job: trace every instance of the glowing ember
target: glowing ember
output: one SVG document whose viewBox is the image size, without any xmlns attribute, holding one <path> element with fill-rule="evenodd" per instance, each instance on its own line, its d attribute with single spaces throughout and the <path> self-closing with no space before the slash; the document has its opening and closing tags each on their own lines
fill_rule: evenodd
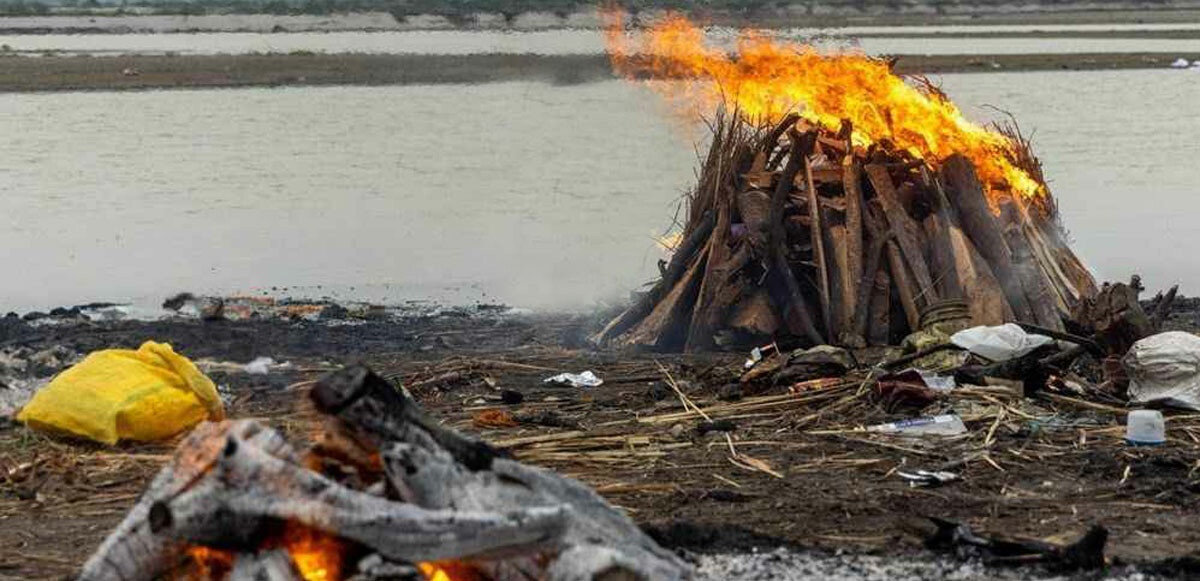
<svg viewBox="0 0 1200 581">
<path fill-rule="evenodd" d="M 433 562 L 419 563 L 418 568 L 425 576 L 428 581 L 481 581 L 482 577 L 478 574 L 474 568 L 467 564 L 458 562 L 448 561 L 444 562 Z"/>
<path fill-rule="evenodd" d="M 892 73 L 887 63 L 861 54 L 820 54 L 811 46 L 777 42 L 747 31 L 738 38 L 736 56 L 706 45 L 703 31 L 681 16 L 670 16 L 646 31 L 637 44 L 624 34 L 620 14 L 610 10 L 606 41 L 616 71 L 630 78 L 649 75 L 653 88 L 689 107 L 697 107 L 702 114 L 722 104 L 754 121 L 777 122 L 794 111 L 810 122 L 837 131 L 845 118 L 853 124 L 855 146 L 864 147 L 886 140 L 896 147 L 935 166 L 954 153 L 961 153 L 972 161 L 993 202 L 1010 195 L 1023 200 L 1034 200 L 1046 195 L 1044 186 L 1010 161 L 1016 146 L 1008 137 L 967 120 L 955 105 L 942 94 L 926 86 L 914 86 Z"/>
<path fill-rule="evenodd" d="M 232 568 L 234 559 L 232 554 L 224 551 L 201 546 L 188 547 L 186 552 L 196 565 L 189 578 L 198 580 L 217 579 L 223 578 Z"/>
<path fill-rule="evenodd" d="M 333 536 L 288 522 L 283 539 L 283 545 L 291 556 L 298 572 L 305 581 L 336 581 L 341 579 L 341 571 L 345 549 L 343 543 Z"/>
</svg>

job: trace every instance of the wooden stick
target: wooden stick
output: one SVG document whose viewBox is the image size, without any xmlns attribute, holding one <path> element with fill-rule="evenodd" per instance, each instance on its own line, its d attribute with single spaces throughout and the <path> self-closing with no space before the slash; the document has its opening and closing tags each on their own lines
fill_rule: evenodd
<svg viewBox="0 0 1200 581">
<path fill-rule="evenodd" d="M 768 247 L 771 253 L 770 260 L 772 274 L 780 279 L 785 290 L 787 302 L 782 306 L 786 310 L 785 318 L 792 333 L 806 338 L 816 346 L 825 342 L 813 324 L 812 317 L 799 285 L 786 258 L 786 232 L 782 224 L 785 204 L 796 175 L 806 163 L 806 151 L 811 148 L 811 144 L 805 145 L 808 139 L 804 139 L 792 129 L 789 133 L 791 141 L 791 154 L 773 194 L 770 221 L 771 227 Z M 811 138 L 815 134 L 811 133 L 806 135 Z"/>
<path fill-rule="evenodd" d="M 843 338 L 842 343 L 851 347 L 857 347 L 860 342 L 865 347 L 871 294 L 880 265 L 885 246 L 891 237 L 890 231 L 887 235 L 876 236 L 871 245 L 868 255 L 868 260 L 859 286 L 854 304 L 861 305 L 853 314 L 854 318 L 852 327 L 853 337 Z"/>
<path fill-rule="evenodd" d="M 710 211 L 705 213 L 698 226 L 675 251 L 666 271 L 658 283 L 632 306 L 612 321 L 592 339 L 599 344 L 603 344 L 625 332 L 650 314 L 656 305 L 675 285 L 684 274 L 691 259 L 700 247 L 707 242 L 713 231 L 716 218 L 714 212 Z"/>
<path fill-rule="evenodd" d="M 887 269 L 881 268 L 876 271 L 873 285 L 872 296 L 869 309 L 871 321 L 868 330 L 867 342 L 872 345 L 890 345 L 890 310 L 891 279 Z"/>
<path fill-rule="evenodd" d="M 995 274 L 1013 311 L 1014 316 L 1019 320 L 1036 321 L 1020 279 L 1013 265 L 1011 254 L 998 223 L 988 204 L 981 184 L 970 161 L 959 155 L 953 155 L 943 165 L 940 178 L 947 190 L 948 197 L 955 208 L 963 229 Z"/>
<path fill-rule="evenodd" d="M 932 281 L 921 247 L 915 236 L 913 221 L 900 202 L 897 192 L 886 167 L 880 164 L 868 164 L 865 169 L 875 190 L 887 220 L 896 236 L 896 242 L 912 273 L 917 290 L 916 294 L 924 295 L 926 303 L 935 301 L 939 298 Z M 899 275 L 894 269 L 893 276 Z"/>
<path fill-rule="evenodd" d="M 1062 318 L 1068 310 L 1064 297 L 1050 281 L 1048 274 L 1052 266 L 1041 264 L 1052 260 L 1041 260 L 1034 254 L 1018 214 L 1019 210 L 1010 203 L 1004 205 L 1003 215 L 1007 218 L 1008 224 L 1004 229 L 1005 239 L 1011 253 L 1014 270 L 1019 278 L 1037 322 L 1041 326 L 1056 330 L 1064 329 Z"/>
<path fill-rule="evenodd" d="M 835 336 L 831 310 L 832 296 L 830 291 L 829 270 L 825 249 L 822 214 L 815 185 L 812 178 L 812 161 L 806 154 L 803 159 L 807 198 L 809 207 L 811 235 L 814 248 L 814 260 L 817 266 L 818 276 L 818 290 L 820 295 L 822 320 L 826 334 L 831 337 Z"/>
<path fill-rule="evenodd" d="M 864 276 L 862 199 L 861 184 L 861 166 L 851 153 L 844 158 L 843 167 L 843 183 L 846 206 L 846 216 L 845 220 L 847 265 L 843 277 L 846 298 L 845 312 L 852 314 L 857 312 L 859 305 L 865 307 L 866 300 L 860 301 L 859 285 L 870 286 L 866 281 L 873 280 L 873 272 Z M 859 329 L 856 324 L 853 329 Z"/>
</svg>

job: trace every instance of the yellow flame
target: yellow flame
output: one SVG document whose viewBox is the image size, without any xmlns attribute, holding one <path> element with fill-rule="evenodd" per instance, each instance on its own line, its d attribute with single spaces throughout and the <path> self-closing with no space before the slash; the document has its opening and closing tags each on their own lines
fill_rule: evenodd
<svg viewBox="0 0 1200 581">
<path fill-rule="evenodd" d="M 341 579 L 341 572 L 345 549 L 344 544 L 335 537 L 289 521 L 283 539 L 283 543 L 291 557 L 298 573 L 306 581 L 337 581 Z"/>
<path fill-rule="evenodd" d="M 719 104 L 738 111 L 748 119 L 764 122 L 779 121 L 793 111 L 812 123 L 836 132 L 847 119 L 854 125 L 853 145 L 863 147 L 884 141 L 935 166 L 953 154 L 961 153 L 972 161 L 991 199 L 1010 196 L 1029 201 L 1045 195 L 1044 186 L 1010 160 L 1016 146 L 1008 137 L 967 120 L 957 107 L 939 92 L 912 85 L 893 73 L 886 62 L 857 53 L 821 54 L 812 46 L 778 42 L 746 30 L 738 37 L 736 55 L 707 46 L 704 32 L 680 15 L 670 15 L 647 30 L 638 43 L 624 33 L 620 12 L 607 11 L 606 40 L 615 71 L 629 78 L 648 78 L 653 88 L 692 110 L 713 111 Z"/>
<path fill-rule="evenodd" d="M 467 563 L 451 561 L 443 562 L 423 562 L 418 564 L 418 568 L 425 576 L 427 581 L 480 581 L 481 578 L 474 568 Z"/>
</svg>

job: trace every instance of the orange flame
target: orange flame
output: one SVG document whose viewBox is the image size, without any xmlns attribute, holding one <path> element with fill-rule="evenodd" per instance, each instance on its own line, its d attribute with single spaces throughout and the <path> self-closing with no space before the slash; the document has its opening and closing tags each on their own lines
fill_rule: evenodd
<svg viewBox="0 0 1200 581">
<path fill-rule="evenodd" d="M 345 553 L 345 545 L 334 536 L 289 521 L 286 525 L 282 543 L 290 555 L 298 573 L 306 581 L 337 581 L 341 579 L 341 571 Z"/>
<path fill-rule="evenodd" d="M 650 76 L 652 88 L 704 113 L 723 105 L 754 121 L 777 122 L 793 111 L 814 124 L 836 132 L 845 118 L 852 123 L 854 146 L 865 147 L 885 140 L 936 167 L 951 154 L 960 153 L 972 160 L 992 202 L 1010 195 L 1019 200 L 1036 200 L 1046 194 L 1044 185 L 1010 161 L 1016 146 L 1008 137 L 967 120 L 953 103 L 936 90 L 914 86 L 892 72 L 885 61 L 854 53 L 820 54 L 813 46 L 776 42 L 759 34 L 744 30 L 738 38 L 736 55 L 707 46 L 704 32 L 680 15 L 670 15 L 647 30 L 636 47 L 624 33 L 621 13 L 607 10 L 606 40 L 615 71 L 629 78 Z"/>
<path fill-rule="evenodd" d="M 418 568 L 425 576 L 428 581 L 481 581 L 482 578 L 473 567 L 468 564 L 454 561 L 444 561 L 442 562 L 424 562 L 418 564 Z"/>
<path fill-rule="evenodd" d="M 217 579 L 223 578 L 232 568 L 234 560 L 233 554 L 229 552 L 202 546 L 191 546 L 187 548 L 186 553 L 195 563 L 195 568 L 188 577 L 188 579 L 202 580 Z"/>
</svg>

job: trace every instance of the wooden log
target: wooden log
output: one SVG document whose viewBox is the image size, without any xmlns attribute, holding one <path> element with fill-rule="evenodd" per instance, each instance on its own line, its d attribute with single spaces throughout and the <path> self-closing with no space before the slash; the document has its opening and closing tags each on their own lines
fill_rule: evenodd
<svg viewBox="0 0 1200 581">
<path fill-rule="evenodd" d="M 391 560 L 412 562 L 472 558 L 497 558 L 552 549 L 564 533 L 567 519 L 576 518 L 569 506 L 548 503 L 539 507 L 511 507 L 502 512 L 446 510 L 443 506 L 433 510 L 349 489 L 316 473 L 265 452 L 239 433 L 251 419 L 228 423 L 228 431 L 220 438 L 221 450 L 203 475 L 178 495 L 156 501 L 150 512 L 151 531 L 193 544 L 212 546 L 247 543 L 244 548 L 251 549 L 264 540 L 259 531 L 272 522 L 286 522 L 300 525 L 369 547 Z"/>
<path fill-rule="evenodd" d="M 805 187 L 811 221 L 811 238 L 814 248 L 814 261 L 817 266 L 818 284 L 818 290 L 820 297 L 820 309 L 826 337 L 836 337 L 835 330 L 833 323 L 834 297 L 831 291 L 830 278 L 830 264 L 825 248 L 825 230 L 822 226 L 823 222 L 821 209 L 815 184 L 812 177 L 812 160 L 808 155 L 803 156 L 804 163 Z"/>
<path fill-rule="evenodd" d="M 866 266 L 858 288 L 855 303 L 859 308 L 854 311 L 853 334 L 849 337 L 844 337 L 841 342 L 848 347 L 858 348 L 865 346 L 868 332 L 869 314 L 871 307 L 872 292 L 875 287 L 876 277 L 881 265 L 884 249 L 891 236 L 890 232 L 886 235 L 876 236 L 872 241 L 868 252 Z"/>
<path fill-rule="evenodd" d="M 881 268 L 876 271 L 870 303 L 870 322 L 868 326 L 867 339 L 869 344 L 878 346 L 890 344 L 891 279 L 886 268 Z"/>
<path fill-rule="evenodd" d="M 865 222 L 873 240 L 886 239 L 884 249 L 889 275 L 889 285 L 895 285 L 909 328 L 915 330 L 919 324 L 919 311 L 916 301 L 916 297 L 919 291 L 908 277 L 905 264 L 896 240 L 898 236 L 894 227 L 889 228 L 879 201 L 873 198 L 866 206 Z"/>
<path fill-rule="evenodd" d="M 771 195 L 766 192 L 757 190 L 741 192 L 737 197 L 737 205 L 738 211 L 747 230 L 747 240 L 755 256 L 765 256 L 767 252 L 767 244 L 770 232 Z"/>
<path fill-rule="evenodd" d="M 865 309 L 866 301 L 859 301 L 860 294 L 859 289 L 860 284 L 868 286 L 873 279 L 873 273 L 864 274 L 862 198 L 861 183 L 861 165 L 853 155 L 846 155 L 843 162 L 843 173 L 844 195 L 846 203 L 845 225 L 846 231 L 846 269 L 843 275 L 843 288 L 846 299 L 845 312 L 854 314 L 861 304 Z M 861 336 L 857 325 L 854 325 L 855 332 Z M 847 130 L 847 140 L 849 140 L 849 130 Z"/>
<path fill-rule="evenodd" d="M 973 325 L 981 325 L 994 326 L 1015 320 L 1012 310 L 999 282 L 986 261 L 958 226 L 952 226 L 948 232 L 958 278 L 961 283 L 971 316 Z"/>
<path fill-rule="evenodd" d="M 756 288 L 747 295 L 733 310 L 729 322 L 729 327 L 745 334 L 757 336 L 773 336 L 779 330 L 780 322 L 770 298 L 769 293 L 763 288 Z"/>
<path fill-rule="evenodd" d="M 710 211 L 705 213 L 699 224 L 685 239 L 673 255 L 668 267 L 659 282 L 649 291 L 619 316 L 605 326 L 606 327 L 591 339 L 597 344 L 602 345 L 624 333 L 642 320 L 653 311 L 657 303 L 674 288 L 694 256 L 708 241 L 715 225 L 716 218 L 715 213 Z"/>
<path fill-rule="evenodd" d="M 1051 259 L 1037 260 L 1028 241 L 1017 209 L 1010 203 L 1005 205 L 1004 213 L 1008 218 L 1008 223 L 1004 229 L 1005 240 L 1010 251 L 1014 270 L 1019 278 L 1035 318 L 1033 322 L 1041 326 L 1057 331 L 1065 329 L 1060 313 L 1066 314 L 1067 306 L 1063 294 L 1052 289 L 1053 285 L 1048 278 L 1050 268 L 1053 263 Z"/>
<path fill-rule="evenodd" d="M 928 246 L 930 259 L 929 264 L 935 287 L 942 299 L 964 299 L 965 295 L 957 270 L 951 231 L 952 227 L 944 215 L 934 212 L 926 216 L 923 223 L 925 233 L 929 242 Z"/>
<path fill-rule="evenodd" d="M 743 285 L 733 283 L 734 272 L 741 269 L 741 264 L 735 264 L 730 259 L 730 252 L 727 241 L 731 225 L 730 205 L 722 199 L 718 204 L 718 223 L 710 244 L 709 257 L 698 292 L 694 309 L 683 316 L 691 315 L 685 334 L 684 350 L 690 352 L 708 349 L 714 345 L 714 331 L 745 290 Z M 758 227 L 759 244 L 765 244 L 769 217 L 764 214 Z M 754 250 L 754 237 L 745 245 Z M 769 213 L 769 199 L 765 208 L 759 208 Z M 763 252 L 763 247 L 759 246 L 758 251 Z M 660 343 L 660 347 L 667 346 Z"/>
<path fill-rule="evenodd" d="M 678 320 L 683 314 L 692 312 L 712 244 L 711 238 L 708 243 L 688 269 L 684 275 L 637 325 L 620 338 L 620 345 L 656 348 L 667 348 L 674 343 L 684 344 L 686 336 L 673 336 L 668 333 L 672 322 Z"/>
<path fill-rule="evenodd" d="M 895 239 L 889 241 L 886 245 L 890 278 L 895 285 L 910 331 L 919 330 L 920 310 L 917 301 L 919 290 L 909 277 L 900 248 Z"/>
<path fill-rule="evenodd" d="M 1040 229 L 1030 222 L 1028 208 L 1021 207 L 1004 214 L 1019 223 L 1017 226 L 1009 225 L 1008 229 L 1019 228 L 1024 239 L 1024 245 L 1039 269 L 1051 295 L 1054 305 L 1060 314 L 1060 318 L 1069 314 L 1072 307 L 1079 302 L 1081 295 L 1071 279 L 1062 270 L 1059 260 L 1046 244 L 1040 233 Z M 1009 203 L 1005 207 L 1012 208 L 1017 204 Z M 1006 236 L 1014 235 L 1006 231 Z M 1014 254 L 1019 251 L 1013 247 Z"/>
<path fill-rule="evenodd" d="M 922 304 L 936 301 L 940 298 L 934 287 L 925 259 L 923 250 L 917 239 L 915 223 L 901 203 L 886 166 L 879 164 L 867 164 L 866 171 L 882 207 L 887 221 L 895 234 L 897 245 L 912 275 L 911 279 L 916 291 L 913 296 L 923 296 Z M 902 269 L 893 268 L 892 277 L 907 276 Z"/>
<path fill-rule="evenodd" d="M 832 340 L 838 338 L 851 328 L 852 311 L 848 308 L 854 299 L 847 297 L 849 251 L 847 241 L 847 228 L 844 221 L 844 216 L 840 216 L 828 208 L 822 208 L 827 258 L 831 299 L 831 327 L 825 335 Z"/>
<path fill-rule="evenodd" d="M 956 212 L 962 228 L 991 268 L 999 281 L 1015 317 L 1019 320 L 1028 321 L 1036 320 L 1028 300 L 1019 275 L 1013 265 L 1011 254 L 997 220 L 988 204 L 981 184 L 970 161 L 960 155 L 953 155 L 943 163 L 940 178 L 947 195 Z"/>
<path fill-rule="evenodd" d="M 203 423 L 184 439 L 176 456 L 158 472 L 136 504 L 85 563 L 77 577 L 78 581 L 133 581 L 141 579 L 153 579 L 166 572 L 181 558 L 185 545 L 175 539 L 155 534 L 150 528 L 150 510 L 158 500 L 178 495 L 200 477 L 220 452 L 222 440 L 212 437 L 226 428 L 219 424 Z M 291 461 L 300 461 L 291 448 L 276 432 L 255 428 L 251 425 L 242 425 L 241 437 L 252 441 L 254 446 L 278 457 Z"/>
<path fill-rule="evenodd" d="M 932 269 L 931 275 L 935 281 L 935 286 L 943 299 L 965 299 L 965 292 L 956 267 L 952 230 L 958 229 L 958 220 L 940 183 L 932 177 L 927 167 L 923 165 L 920 171 L 922 179 L 933 198 L 933 210 L 925 220 L 925 226 Z"/>
<path fill-rule="evenodd" d="M 239 555 L 233 567 L 228 576 L 227 581 L 304 581 L 295 568 L 291 557 L 285 549 L 276 549 L 261 553 L 246 553 Z"/>
<path fill-rule="evenodd" d="M 784 118 L 765 138 L 761 147 L 761 150 L 769 154 L 779 146 L 779 139 L 786 133 L 794 130 L 797 122 L 800 118 L 799 114 L 791 113 Z M 778 154 L 772 157 L 767 164 L 767 170 L 772 171 L 777 170 L 784 157 L 790 149 L 790 143 L 789 146 L 780 148 Z"/>
<path fill-rule="evenodd" d="M 472 512 L 518 511 L 528 507 L 568 506 L 572 515 L 557 543 L 562 551 L 550 556 L 547 571 L 574 571 L 574 576 L 546 576 L 553 581 L 603 579 L 604 565 L 616 551 L 624 569 L 629 570 L 639 579 L 673 581 L 690 578 L 691 568 L 672 552 L 661 548 L 622 513 L 588 487 L 572 479 L 508 459 L 486 443 L 461 434 L 424 416 L 413 401 L 364 366 L 353 366 L 326 376 L 314 387 L 311 396 L 318 411 L 337 417 L 345 428 L 360 438 L 379 443 L 389 480 L 404 501 L 429 509 L 452 507 Z M 583 576 L 570 562 L 594 563 L 598 568 Z"/>
<path fill-rule="evenodd" d="M 1072 320 L 1084 330 L 1083 334 L 1092 336 L 1111 355 L 1122 357 L 1136 341 L 1153 334 L 1157 331 L 1151 318 L 1145 313 L 1138 300 L 1138 288 L 1123 283 L 1105 284 L 1096 297 L 1081 301 L 1072 314 Z"/>
<path fill-rule="evenodd" d="M 805 164 L 806 153 L 811 147 L 811 140 L 815 134 L 809 133 L 804 139 L 793 130 L 789 132 L 791 143 L 790 157 L 784 168 L 772 197 L 770 238 L 769 243 L 770 256 L 768 257 L 771 275 L 778 278 L 784 291 L 783 301 L 784 317 L 792 334 L 808 339 L 814 346 L 825 342 L 813 324 L 811 312 L 786 257 L 786 231 L 783 226 L 783 217 L 785 205 L 794 179 Z"/>
<path fill-rule="evenodd" d="M 1030 221 L 1030 226 L 1034 228 L 1037 234 L 1030 237 L 1039 241 L 1041 246 L 1045 247 L 1047 252 L 1054 257 L 1066 280 L 1070 281 L 1070 286 L 1074 291 L 1073 295 L 1074 301 L 1071 305 L 1072 309 L 1078 301 L 1095 297 L 1099 291 L 1096 281 L 1091 272 L 1068 246 L 1062 228 L 1048 217 L 1038 216 Z"/>
</svg>

